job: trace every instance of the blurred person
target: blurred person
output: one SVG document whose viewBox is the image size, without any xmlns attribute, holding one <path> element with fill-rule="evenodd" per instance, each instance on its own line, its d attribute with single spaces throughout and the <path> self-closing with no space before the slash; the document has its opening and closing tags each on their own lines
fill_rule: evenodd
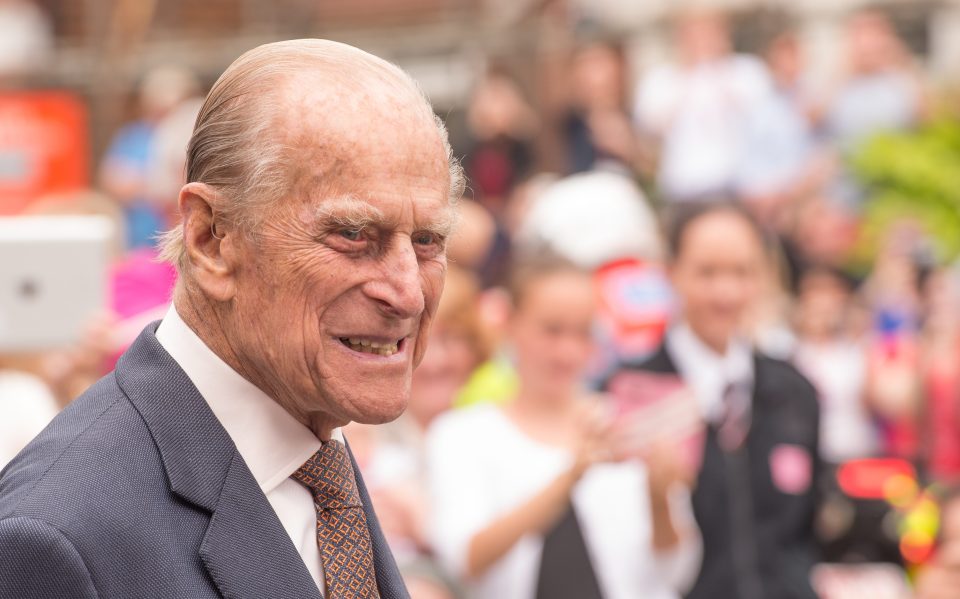
<svg viewBox="0 0 960 599">
<path fill-rule="evenodd" d="M 536 597 L 588 599 L 601 596 L 609 599 L 676 597 L 695 572 L 698 546 L 674 453 L 663 451 L 646 454 L 647 466 L 630 453 L 625 431 L 605 422 L 596 397 L 582 388 L 582 379 L 593 349 L 591 333 L 596 309 L 595 293 L 590 275 L 558 257 L 539 254 L 519 261 L 511 285 L 514 306 L 508 327 L 521 387 L 514 398 L 502 406 L 486 404 L 446 414 L 438 418 L 428 434 L 427 450 L 432 500 L 432 537 L 437 553 L 453 574 L 462 579 L 470 597 L 490 599 Z"/>
<path fill-rule="evenodd" d="M 448 258 L 451 264 L 461 269 L 470 271 L 474 275 L 479 288 L 475 303 L 471 310 L 476 312 L 478 327 L 483 330 L 490 348 L 498 348 L 508 310 L 503 285 L 510 265 L 513 243 L 506 231 L 481 203 L 465 198 L 460 204 L 460 220 L 457 230 L 448 242 Z M 516 386 L 516 374 L 508 356 L 498 349 L 474 368 L 470 377 L 465 381 L 453 399 L 455 406 L 460 407 L 479 403 L 507 401 L 514 394 Z"/>
<path fill-rule="evenodd" d="M 924 452 L 929 474 L 936 481 L 953 483 L 960 482 L 960 275 L 955 268 L 938 268 L 928 277 L 924 287 L 925 316 L 921 338 L 923 357 L 922 383 L 925 399 L 924 432 Z"/>
<path fill-rule="evenodd" d="M 745 206 L 755 220 L 767 242 L 765 258 L 758 274 L 757 292 L 750 309 L 742 324 L 742 334 L 753 345 L 755 350 L 769 357 L 788 361 L 795 349 L 797 338 L 789 316 L 793 306 L 793 299 L 790 289 L 790 280 L 793 275 L 786 251 L 786 245 L 775 235 L 772 227 L 762 223 L 754 212 Z"/>
<path fill-rule="evenodd" d="M 933 556 L 920 570 L 914 586 L 914 599 L 955 599 L 960 588 L 960 487 L 953 486 L 941 491 L 939 501 L 939 526 L 937 543 Z"/>
<path fill-rule="evenodd" d="M 348 45 L 322 40 L 292 40 L 259 46 L 238 58 L 215 83 L 200 113 L 188 151 L 187 182 L 178 196 L 183 223 L 163 236 L 163 253 L 180 271 L 173 306 L 162 321 L 148 326 L 111 373 L 73 402 L 0 473 L 0 598 L 69 597 L 349 597 L 397 599 L 409 597 L 340 428 L 352 421 L 375 425 L 395 419 L 407 406 L 413 370 L 426 351 L 426 335 L 437 308 L 445 271 L 444 241 L 453 225 L 462 179 L 442 125 L 414 81 L 396 66 Z"/>
<path fill-rule="evenodd" d="M 837 206 L 835 202 L 824 194 L 813 194 L 797 204 L 792 215 L 790 226 L 783 232 L 794 271 L 798 274 L 808 267 L 820 266 L 838 269 L 844 267 L 858 239 L 860 223 L 858 218 L 849 212 Z"/>
<path fill-rule="evenodd" d="M 493 249 L 496 241 L 496 223 L 489 211 L 481 204 L 465 197 L 459 208 L 459 213 L 462 226 L 450 240 L 448 244 L 448 260 L 462 269 L 476 272 L 482 268 L 484 262 Z"/>
<path fill-rule="evenodd" d="M 521 253 L 525 248 L 546 246 L 559 255 L 594 273 L 601 292 L 596 339 L 598 348 L 586 375 L 593 381 L 602 376 L 623 356 L 649 352 L 658 342 L 660 328 L 653 322 L 671 299 L 660 269 L 661 239 L 657 217 L 644 194 L 632 179 L 624 174 L 605 169 L 568 176 L 547 186 L 531 199 L 514 238 L 514 244 Z"/>
<path fill-rule="evenodd" d="M 127 247 L 131 249 L 154 246 L 156 236 L 168 226 L 166 210 L 151 200 L 149 181 L 151 171 L 154 167 L 157 125 L 186 99 L 196 93 L 197 83 L 190 73 L 174 67 L 161 67 L 147 73 L 138 90 L 138 119 L 121 127 L 111 141 L 99 169 L 100 187 L 122 204 L 125 214 L 127 237 Z"/>
<path fill-rule="evenodd" d="M 673 32 L 677 58 L 675 63 L 655 66 L 643 76 L 636 90 L 635 119 L 642 134 L 654 139 L 660 148 L 657 187 L 668 200 L 694 200 L 733 192 L 745 147 L 748 118 L 765 103 L 772 88 L 770 75 L 762 62 L 753 57 L 733 53 L 726 19 L 719 12 L 693 11 L 679 15 Z"/>
<path fill-rule="evenodd" d="M 362 436 L 354 432 L 360 425 L 352 424 L 348 429 L 352 448 L 363 473 L 387 540 L 396 557 L 408 586 L 416 579 L 418 585 L 437 587 L 451 597 L 451 586 L 434 562 L 426 528 L 429 513 L 427 497 L 424 444 L 426 431 L 433 421 L 452 407 L 454 400 L 474 371 L 489 355 L 489 348 L 478 314 L 479 288 L 475 277 L 452 265 L 448 270 L 443 293 L 431 331 L 430 345 L 413 376 L 408 410 L 394 422 L 382 427 L 364 427 Z M 416 599 L 422 595 L 411 588 L 411 596 Z"/>
<path fill-rule="evenodd" d="M 764 57 L 769 68 L 773 84 L 771 92 L 745 118 L 744 151 L 737 175 L 736 190 L 764 224 L 782 229 L 793 215 L 793 204 L 822 184 L 829 166 L 823 151 L 818 147 L 810 118 L 811 102 L 806 81 L 806 66 L 799 38 L 794 30 L 786 29 L 772 38 L 765 51 Z"/>
<path fill-rule="evenodd" d="M 488 288 L 502 283 L 509 265 L 512 243 L 508 230 L 484 205 L 466 195 L 459 206 L 459 214 L 460 222 L 455 235 L 448 242 L 448 257 L 451 263 L 477 274 L 482 288 Z"/>
<path fill-rule="evenodd" d="M 693 389 L 708 427 L 703 459 L 692 498 L 694 514 L 703 539 L 703 565 L 688 598 L 763 599 L 773 597 L 784 599 L 815 598 L 808 576 L 817 559 L 813 529 L 816 498 L 814 481 L 818 479 L 819 411 L 815 390 L 809 382 L 788 363 L 761 355 L 743 336 L 742 327 L 758 294 L 767 253 L 764 233 L 752 216 L 739 205 L 717 202 L 690 206 L 678 212 L 668 231 L 669 261 L 668 272 L 680 303 L 680 313 L 656 355 L 640 363 L 624 364 L 624 368 L 678 375 Z"/>
<path fill-rule="evenodd" d="M 509 208 L 504 217 L 503 221 L 506 229 L 511 237 L 515 237 L 522 226 L 531 207 L 544 191 L 562 178 L 558 175 L 548 172 L 539 172 L 524 180 L 515 187 Z"/>
<path fill-rule="evenodd" d="M 464 161 L 464 166 L 477 200 L 498 217 L 504 212 L 513 187 L 528 174 L 533 162 L 532 138 L 539 125 L 537 116 L 524 97 L 516 82 L 501 70 L 491 68 L 478 83 L 472 93 L 467 110 L 467 123 L 472 140 Z"/>
<path fill-rule="evenodd" d="M 908 51 L 886 15 L 878 10 L 865 10 L 852 15 L 846 25 L 846 71 L 827 107 L 824 124 L 831 139 L 845 152 L 849 152 L 871 135 L 884 130 L 900 130 L 910 128 L 920 120 L 925 111 L 924 96 L 921 84 L 911 65 Z"/>
<path fill-rule="evenodd" d="M 865 401 L 867 368 L 866 351 L 861 339 L 850 338 L 848 321 L 854 300 L 852 286 L 841 273 L 827 268 L 814 268 L 801 275 L 795 313 L 795 325 L 799 341 L 793 359 L 799 370 L 812 381 L 818 392 L 821 408 L 820 454 L 826 462 L 837 464 L 848 460 L 873 456 L 878 450 L 877 433 Z"/>
<path fill-rule="evenodd" d="M 52 27 L 48 16 L 34 0 L 0 0 L 0 86 L 9 81 L 16 83 L 42 70 L 51 56 L 54 44 Z"/>
<path fill-rule="evenodd" d="M 920 456 L 920 416 L 923 406 L 921 325 L 923 316 L 921 290 L 925 271 L 922 234 L 913 222 L 903 221 L 891 228 L 882 244 L 870 273 L 863 286 L 863 292 L 872 319 L 869 333 L 867 403 L 879 421 L 881 433 L 881 450 L 885 455 L 912 460 Z"/>
<path fill-rule="evenodd" d="M 878 132 L 908 130 L 920 122 L 926 110 L 923 86 L 913 66 L 907 49 L 886 15 L 878 10 L 865 10 L 852 15 L 846 25 L 846 70 L 825 107 L 822 125 L 829 140 L 836 146 L 842 157 L 847 157 Z M 864 199 L 864 192 L 851 173 L 841 171 L 832 186 L 831 197 L 846 209 L 858 212 Z"/>
<path fill-rule="evenodd" d="M 569 74 L 570 80 L 570 103 L 563 125 L 568 155 L 567 162 L 568 172 L 574 174 L 605 167 L 631 172 L 637 160 L 637 142 L 634 137 L 626 105 L 624 57 L 620 48 L 608 43 L 593 43 L 578 49 L 572 57 Z"/>
</svg>

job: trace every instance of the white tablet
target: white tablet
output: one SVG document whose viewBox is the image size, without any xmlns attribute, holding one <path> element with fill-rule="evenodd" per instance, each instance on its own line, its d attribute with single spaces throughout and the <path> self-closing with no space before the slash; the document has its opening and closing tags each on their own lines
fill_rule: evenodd
<svg viewBox="0 0 960 599">
<path fill-rule="evenodd" d="M 34 351 L 66 346 L 79 340 L 84 329 L 95 315 L 107 308 L 108 272 L 113 225 L 108 218 L 95 216 L 24 216 L 0 218 L 0 352 L 9 353 Z"/>
</svg>

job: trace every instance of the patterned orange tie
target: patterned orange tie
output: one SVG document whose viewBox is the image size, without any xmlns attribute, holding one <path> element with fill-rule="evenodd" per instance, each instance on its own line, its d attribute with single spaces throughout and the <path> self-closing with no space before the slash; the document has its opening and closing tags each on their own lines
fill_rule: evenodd
<svg viewBox="0 0 960 599">
<path fill-rule="evenodd" d="M 313 495 L 317 518 L 317 540 L 323 566 L 327 599 L 375 599 L 379 597 L 377 588 L 370 535 L 350 459 L 343 444 L 335 440 L 329 440 L 293 474 L 293 478 L 308 487 Z"/>
</svg>

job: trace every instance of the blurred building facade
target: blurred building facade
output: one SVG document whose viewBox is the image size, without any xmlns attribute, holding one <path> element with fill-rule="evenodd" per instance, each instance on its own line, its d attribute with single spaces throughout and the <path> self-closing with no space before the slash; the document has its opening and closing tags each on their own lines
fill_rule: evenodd
<svg viewBox="0 0 960 599">
<path fill-rule="evenodd" d="M 549 100 L 557 72 L 543 66 L 581 41 L 601 39 L 622 44 L 636 75 L 647 65 L 669 56 L 671 19 L 681 9 L 720 9 L 730 14 L 736 47 L 749 52 L 761 48 L 771 30 L 787 22 L 799 30 L 816 80 L 828 81 L 838 64 L 840 32 L 846 14 L 868 5 L 890 13 L 899 31 L 927 71 L 937 80 L 951 80 L 960 72 L 960 0 L 888 0 L 880 4 L 854 0 L 696 0 L 678 3 L 667 0 L 628 2 L 620 0 L 314 0 L 210 0 L 198 3 L 182 0 L 36 0 L 49 17 L 55 45 L 45 63 L 17 86 L 67 88 L 79 92 L 90 104 L 93 154 L 100 156 L 114 130 L 129 117 L 136 83 L 153 67 L 171 64 L 191 69 L 208 85 L 240 53 L 266 41 L 299 37 L 327 37 L 356 45 L 400 64 L 419 81 L 441 114 L 450 115 L 464 106 L 473 81 L 491 63 L 507 65 L 539 109 Z M 456 139 L 457 122 L 450 123 Z"/>
</svg>

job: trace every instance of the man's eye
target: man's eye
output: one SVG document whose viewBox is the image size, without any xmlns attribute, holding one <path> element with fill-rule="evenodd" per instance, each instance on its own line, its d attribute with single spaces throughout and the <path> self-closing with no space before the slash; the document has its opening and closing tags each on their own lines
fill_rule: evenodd
<svg viewBox="0 0 960 599">
<path fill-rule="evenodd" d="M 344 229 L 339 232 L 340 236 L 350 241 L 360 241 L 362 237 L 362 229 Z"/>
<path fill-rule="evenodd" d="M 429 245 L 436 244 L 440 243 L 440 239 L 436 234 L 425 232 L 415 234 L 414 238 L 414 242 L 419 245 Z"/>
</svg>

